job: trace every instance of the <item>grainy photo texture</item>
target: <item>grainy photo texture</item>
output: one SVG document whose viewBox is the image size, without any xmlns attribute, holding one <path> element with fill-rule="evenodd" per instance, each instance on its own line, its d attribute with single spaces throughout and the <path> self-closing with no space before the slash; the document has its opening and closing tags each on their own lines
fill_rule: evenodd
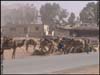
<svg viewBox="0 0 100 75">
<path fill-rule="evenodd" d="M 99 22 L 100 22 L 99 15 L 99 1 L 1 1 L 1 46 L 2 66 L 2 74 L 99 74 Z"/>
</svg>

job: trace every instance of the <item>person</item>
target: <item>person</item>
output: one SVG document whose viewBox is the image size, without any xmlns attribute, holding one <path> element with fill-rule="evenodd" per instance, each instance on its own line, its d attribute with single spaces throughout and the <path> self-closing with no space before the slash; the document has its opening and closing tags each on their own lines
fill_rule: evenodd
<svg viewBox="0 0 100 75">
<path fill-rule="evenodd" d="M 85 40 L 85 50 L 87 53 L 88 55 L 89 51 L 89 40 Z"/>
<path fill-rule="evenodd" d="M 64 49 L 64 45 L 62 40 L 58 45 L 58 49 L 63 50 Z"/>
</svg>

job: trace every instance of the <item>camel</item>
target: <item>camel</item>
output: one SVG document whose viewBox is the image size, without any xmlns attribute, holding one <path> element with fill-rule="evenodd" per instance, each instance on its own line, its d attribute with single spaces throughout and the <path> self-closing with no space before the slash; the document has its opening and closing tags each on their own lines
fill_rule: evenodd
<svg viewBox="0 0 100 75">
<path fill-rule="evenodd" d="M 83 40 L 79 39 L 78 40 L 69 38 L 66 38 L 62 39 L 62 41 L 64 45 L 64 49 L 62 50 L 64 54 L 68 53 L 72 53 L 81 52 L 83 51 L 84 45 Z"/>
<path fill-rule="evenodd" d="M 6 50 L 13 49 L 12 58 L 12 59 L 15 58 L 16 48 L 18 47 L 22 47 L 24 44 L 25 40 L 14 40 L 13 38 L 5 37 L 4 37 L 2 41 L 1 48 L 1 56 L 2 54 L 4 59 L 4 51 Z"/>
<path fill-rule="evenodd" d="M 49 39 L 46 38 L 42 39 L 41 39 L 40 43 L 40 47 L 39 47 L 41 51 L 46 52 L 48 55 L 49 53 L 52 54 L 53 53 L 56 46 L 56 44 L 54 40 L 53 39 Z M 47 50 L 47 48 L 48 48 L 48 49 Z"/>
<path fill-rule="evenodd" d="M 32 45 L 34 50 L 35 50 L 36 46 L 37 46 L 37 42 L 33 39 L 28 39 L 30 40 L 26 40 L 26 45 L 25 43 L 26 47 L 26 51 L 28 52 L 29 45 Z"/>
<path fill-rule="evenodd" d="M 74 39 L 76 38 L 72 39 L 71 41 L 65 43 L 65 49 L 67 52 L 68 53 L 79 53 L 86 52 L 87 54 L 92 51 L 96 51 L 93 47 L 89 45 L 89 38 L 88 40 L 84 39 Z"/>
</svg>

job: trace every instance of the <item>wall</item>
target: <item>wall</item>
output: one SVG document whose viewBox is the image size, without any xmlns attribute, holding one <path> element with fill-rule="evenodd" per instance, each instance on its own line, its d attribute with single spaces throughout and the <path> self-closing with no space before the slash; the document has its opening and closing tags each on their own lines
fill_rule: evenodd
<svg viewBox="0 0 100 75">
<path fill-rule="evenodd" d="M 56 29 L 54 35 L 57 36 L 63 37 L 63 36 L 67 37 L 70 36 L 70 32 L 66 30 L 58 29 Z"/>
<path fill-rule="evenodd" d="M 27 28 L 31 28 L 29 30 L 29 37 L 39 37 L 43 36 L 43 25 L 17 25 L 19 26 L 15 25 L 17 26 L 11 25 L 9 26 L 4 26 L 2 29 L 3 35 L 5 35 L 15 37 L 25 37 L 27 33 Z"/>
</svg>

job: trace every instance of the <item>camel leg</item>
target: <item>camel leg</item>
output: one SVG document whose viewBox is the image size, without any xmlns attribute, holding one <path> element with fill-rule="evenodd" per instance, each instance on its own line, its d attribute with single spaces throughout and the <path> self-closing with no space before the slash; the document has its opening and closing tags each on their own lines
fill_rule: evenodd
<svg viewBox="0 0 100 75">
<path fill-rule="evenodd" d="M 89 52 L 88 47 L 86 47 L 85 50 L 88 55 Z"/>
<path fill-rule="evenodd" d="M 64 54 L 66 54 L 66 51 L 64 47 L 63 52 L 64 50 Z"/>
<path fill-rule="evenodd" d="M 26 45 L 26 52 L 28 52 L 28 49 L 29 45 L 27 43 Z"/>
<path fill-rule="evenodd" d="M 52 53 L 56 52 L 54 51 L 55 49 L 53 46 L 52 49 Z"/>
<path fill-rule="evenodd" d="M 66 54 L 66 51 L 64 47 L 63 49 L 63 53 Z"/>
<path fill-rule="evenodd" d="M 93 51 L 96 52 L 97 52 L 97 50 L 93 48 Z"/>
<path fill-rule="evenodd" d="M 72 53 L 76 53 L 77 48 L 75 46 L 72 51 Z"/>
<path fill-rule="evenodd" d="M 67 47 L 63 47 L 65 48 L 63 50 L 65 55 L 67 52 Z"/>
<path fill-rule="evenodd" d="M 81 53 L 81 48 L 78 48 L 77 51 L 79 53 Z"/>
<path fill-rule="evenodd" d="M 25 55 L 26 53 L 25 48 L 24 47 L 23 52 Z"/>
<path fill-rule="evenodd" d="M 96 52 L 96 49 L 92 47 L 90 47 L 90 50 Z"/>
<path fill-rule="evenodd" d="M 50 50 L 51 48 L 51 55 L 54 51 L 54 46 L 51 46 Z"/>
<path fill-rule="evenodd" d="M 15 56 L 16 48 L 13 48 L 12 59 L 14 58 L 15 60 Z"/>
<path fill-rule="evenodd" d="M 65 49 L 66 48 L 62 48 L 63 55 L 64 54 L 66 54 Z"/>
<path fill-rule="evenodd" d="M 84 48 L 81 48 L 81 53 L 84 52 Z"/>
<path fill-rule="evenodd" d="M 51 48 L 51 55 L 53 53 L 53 49 L 55 48 Z"/>
<path fill-rule="evenodd" d="M 48 47 L 47 54 L 51 53 L 50 52 L 50 47 Z"/>
<path fill-rule="evenodd" d="M 33 53 L 34 53 L 36 46 L 37 45 L 33 45 Z"/>
<path fill-rule="evenodd" d="M 51 49 L 49 49 L 48 52 L 49 55 L 51 53 Z"/>
<path fill-rule="evenodd" d="M 58 49 L 56 47 L 55 52 L 58 52 Z"/>
<path fill-rule="evenodd" d="M 58 48 L 54 51 L 57 52 L 59 51 Z"/>
<path fill-rule="evenodd" d="M 2 59 L 6 59 L 4 57 L 4 49 L 2 49 L 1 55 Z"/>
<path fill-rule="evenodd" d="M 61 50 L 62 49 L 58 48 L 58 52 L 61 52 Z"/>
<path fill-rule="evenodd" d="M 44 47 L 40 47 L 41 54 L 43 55 L 45 51 L 44 52 L 45 48 Z"/>
<path fill-rule="evenodd" d="M 49 48 L 49 52 L 51 55 L 52 51 L 52 47 Z"/>
<path fill-rule="evenodd" d="M 67 55 L 69 52 L 70 54 L 70 50 L 69 46 L 66 50 Z"/>
<path fill-rule="evenodd" d="M 42 47 L 41 50 L 41 52 L 44 52 L 44 49 L 46 48 Z"/>
<path fill-rule="evenodd" d="M 36 45 L 34 45 L 33 50 L 37 49 L 36 48 Z"/>
<path fill-rule="evenodd" d="M 78 48 L 77 46 L 74 50 L 74 53 L 78 53 Z"/>
<path fill-rule="evenodd" d="M 69 53 L 73 52 L 72 51 L 72 47 L 70 48 L 69 49 Z"/>
<path fill-rule="evenodd" d="M 64 49 L 64 54 L 68 54 L 69 50 L 68 46 L 67 48 L 66 46 Z"/>
<path fill-rule="evenodd" d="M 82 49 L 81 52 L 84 52 L 84 47 L 80 48 Z"/>
<path fill-rule="evenodd" d="M 57 52 L 60 52 L 60 49 L 58 47 Z"/>
<path fill-rule="evenodd" d="M 79 52 L 82 53 L 83 52 L 83 48 L 80 48 L 81 51 Z"/>
<path fill-rule="evenodd" d="M 40 47 L 40 51 L 43 52 L 44 52 L 45 48 L 46 47 Z"/>
<path fill-rule="evenodd" d="M 39 46 L 39 49 L 42 53 L 42 48 L 43 47 Z"/>
</svg>

